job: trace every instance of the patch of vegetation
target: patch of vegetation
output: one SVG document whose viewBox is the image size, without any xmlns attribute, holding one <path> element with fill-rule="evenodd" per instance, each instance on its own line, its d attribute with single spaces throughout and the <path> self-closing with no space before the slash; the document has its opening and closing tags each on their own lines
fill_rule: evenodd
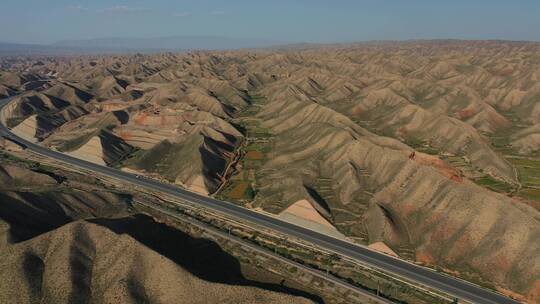
<svg viewBox="0 0 540 304">
<path fill-rule="evenodd" d="M 38 162 L 24 159 L 18 157 L 11 154 L 0 151 L 0 163 L 8 163 L 15 164 L 19 166 L 30 170 L 34 172 L 44 174 L 49 176 L 56 180 L 59 184 L 63 182 L 67 179 L 64 176 L 57 174 L 58 170 L 55 167 Z M 14 180 L 14 186 L 23 186 L 27 184 L 27 181 L 20 181 Z M 34 186 L 39 186 L 38 184 Z"/>
<path fill-rule="evenodd" d="M 261 110 L 260 106 L 255 105 L 251 105 L 251 106 L 244 108 L 242 111 L 238 112 L 236 116 L 239 117 L 252 117 L 256 115 Z"/>
<path fill-rule="evenodd" d="M 239 199 L 243 198 L 246 191 L 248 187 L 248 184 L 245 182 L 239 182 L 235 184 L 235 185 L 227 194 L 227 196 L 233 199 Z"/>
<path fill-rule="evenodd" d="M 497 150 L 501 152 L 506 151 L 512 151 L 512 147 L 510 145 L 510 140 L 509 136 L 492 136 L 488 138 L 490 138 L 492 146 Z"/>
<path fill-rule="evenodd" d="M 40 171 L 51 172 L 55 171 L 55 168 L 51 166 L 45 164 L 39 163 L 35 163 L 34 168 L 35 169 Z"/>
<path fill-rule="evenodd" d="M 417 150 L 420 152 L 421 152 L 432 155 L 438 155 L 439 153 L 440 152 L 436 149 L 429 146 L 425 146 L 427 147 L 422 147 Z"/>
<path fill-rule="evenodd" d="M 144 150 L 138 147 L 133 147 L 129 152 L 119 159 L 112 163 L 108 164 L 111 168 L 112 167 L 119 169 L 126 166 L 131 160 L 136 159 L 144 154 Z"/>
<path fill-rule="evenodd" d="M 2 163 L 14 163 L 22 165 L 27 168 L 30 169 L 37 171 L 53 173 L 56 169 L 53 167 L 48 165 L 33 161 L 20 158 L 16 156 L 6 152 L 0 151 L 0 160 L 3 160 Z"/>
<path fill-rule="evenodd" d="M 92 123 L 85 128 L 88 130 L 92 130 L 92 131 L 85 133 L 80 136 L 70 139 L 62 143 L 57 149 L 62 152 L 75 150 L 79 148 L 88 142 L 92 137 L 97 136 L 104 130 L 111 130 L 115 127 L 117 122 L 116 118 L 113 113 L 109 113 L 98 120 Z"/>
<path fill-rule="evenodd" d="M 540 202 L 540 189 L 528 188 L 521 190 L 517 193 L 517 195 L 526 199 Z"/>
<path fill-rule="evenodd" d="M 475 67 L 473 65 L 465 64 L 459 64 L 461 65 L 456 65 L 455 68 L 460 74 L 466 74 L 474 71 Z"/>
<path fill-rule="evenodd" d="M 6 153 L 2 151 L 0 151 L 0 155 L 3 159 L 8 161 L 11 162 L 31 163 L 31 162 L 20 158 L 8 153 Z"/>
<path fill-rule="evenodd" d="M 236 173 L 227 181 L 227 185 L 221 189 L 217 196 L 227 200 L 243 203 L 254 200 L 257 193 L 256 186 L 257 180 L 256 173 L 262 166 L 267 159 L 267 155 L 271 150 L 272 145 L 271 140 L 272 135 L 268 129 L 259 127 L 260 122 L 256 120 L 241 120 L 237 123 L 245 130 L 246 141 L 239 147 L 240 151 L 240 158 L 236 167 Z"/>
<path fill-rule="evenodd" d="M 534 157 L 537 155 L 529 155 L 529 157 L 524 157 L 518 154 L 515 148 L 511 146 L 511 136 L 527 126 L 520 125 L 521 121 L 518 115 L 510 111 L 500 111 L 504 116 L 514 124 L 510 127 L 500 131 L 495 135 L 486 135 L 490 140 L 491 144 L 496 151 L 504 155 L 506 159 L 513 167 L 517 169 L 518 174 L 518 178 L 523 188 L 513 194 L 515 195 L 529 201 L 540 202 L 540 197 L 539 193 L 540 185 L 540 159 Z M 496 184 L 497 185 L 486 185 L 491 189 L 501 189 L 500 185 Z M 481 184 L 492 183 L 487 181 L 480 181 Z M 536 204 L 532 203 L 533 207 L 538 208 L 534 206 Z M 500 192 L 507 192 L 505 191 L 497 191 Z"/>
<path fill-rule="evenodd" d="M 512 157 L 508 159 L 512 165 L 516 167 L 518 171 L 518 176 L 521 183 L 523 187 L 517 194 L 517 195 L 526 199 L 535 201 L 540 202 L 540 160 L 536 159 Z"/>
<path fill-rule="evenodd" d="M 22 122 L 23 120 L 24 122 L 25 117 L 17 117 L 15 118 L 10 118 L 6 119 L 6 125 L 8 128 L 12 128 L 16 126 Z"/>
<path fill-rule="evenodd" d="M 508 159 L 513 165 L 518 166 L 535 168 L 540 169 L 540 160 L 531 159 L 523 158 L 508 158 Z"/>
<path fill-rule="evenodd" d="M 253 92 L 250 96 L 250 98 L 252 105 L 261 105 L 266 103 L 266 97 L 262 95 L 254 93 Z"/>
<path fill-rule="evenodd" d="M 89 133 L 70 139 L 64 142 L 60 145 L 59 144 L 58 149 L 60 152 L 64 152 L 73 151 L 79 148 L 89 141 L 92 137 L 96 135 L 94 132 L 89 132 Z"/>
<path fill-rule="evenodd" d="M 438 155 L 440 151 L 432 147 L 426 142 L 420 139 L 412 137 L 410 137 L 404 140 L 405 144 L 406 144 L 412 148 L 420 152 L 432 155 Z"/>
<path fill-rule="evenodd" d="M 412 148 L 416 149 L 424 146 L 424 141 L 423 141 L 420 139 L 413 137 L 409 137 L 405 139 L 404 143 L 411 147 Z"/>
<path fill-rule="evenodd" d="M 511 185 L 500 181 L 493 178 L 489 176 L 485 176 L 480 178 L 472 180 L 479 185 L 487 188 L 493 191 L 501 193 L 509 193 L 513 191 L 514 189 L 515 188 Z"/>
<path fill-rule="evenodd" d="M 250 150 L 252 151 L 247 151 L 246 155 L 246 159 L 251 160 L 262 160 L 264 156 L 265 155 L 261 152 L 256 150 Z"/>
<path fill-rule="evenodd" d="M 225 189 L 223 189 L 219 196 L 224 198 L 230 200 L 236 201 L 253 200 L 256 194 L 256 192 L 247 181 L 240 180 L 236 180 L 229 183 Z"/>
</svg>

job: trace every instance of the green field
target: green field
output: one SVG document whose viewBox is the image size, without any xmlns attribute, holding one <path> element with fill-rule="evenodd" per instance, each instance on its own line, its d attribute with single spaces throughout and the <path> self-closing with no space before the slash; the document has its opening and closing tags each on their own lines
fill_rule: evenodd
<svg viewBox="0 0 540 304">
<path fill-rule="evenodd" d="M 540 160 L 535 159 L 523 158 L 517 158 L 513 157 L 508 159 L 512 164 L 514 166 L 517 168 L 520 181 L 524 187 L 529 187 L 536 188 L 540 189 Z"/>
<path fill-rule="evenodd" d="M 493 191 L 501 193 L 509 193 L 513 191 L 514 187 L 511 185 L 499 181 L 488 176 L 485 176 L 480 178 L 472 180 L 478 185 L 483 186 Z"/>
<path fill-rule="evenodd" d="M 247 181 L 241 180 L 234 180 L 229 182 L 227 185 L 221 192 L 218 196 L 226 199 L 232 201 L 242 201 L 249 200 L 247 201 L 253 200 L 255 195 L 255 191 Z"/>
<path fill-rule="evenodd" d="M 530 155 L 526 157 L 519 155 L 515 148 L 511 147 L 511 136 L 526 127 L 519 125 L 520 120 L 516 114 L 511 112 L 503 112 L 504 116 L 513 122 L 513 126 L 499 132 L 495 135 L 485 135 L 489 138 L 494 150 L 503 155 L 506 159 L 517 171 L 519 181 L 523 187 L 520 190 L 513 194 L 514 195 L 529 201 L 531 205 L 538 209 L 540 205 L 540 159 L 534 155 Z M 477 183 L 485 186 L 493 190 L 504 190 L 499 192 L 504 192 L 505 187 L 498 182 L 494 183 L 483 179 L 481 180 L 476 180 Z"/>
<path fill-rule="evenodd" d="M 540 189 L 536 189 L 526 188 L 527 189 L 520 190 L 517 194 L 518 196 L 534 201 L 539 202 L 539 204 L 535 204 L 535 207 L 540 210 Z"/>
<path fill-rule="evenodd" d="M 414 149 L 420 152 L 432 155 L 438 155 L 440 151 L 430 146 L 428 143 L 414 137 L 409 137 L 403 142 L 409 146 Z"/>
<path fill-rule="evenodd" d="M 249 119 L 237 118 L 236 123 L 245 129 L 246 140 L 239 148 L 241 151 L 241 157 L 236 168 L 237 172 L 230 178 L 217 196 L 230 201 L 244 203 L 247 201 L 251 201 L 255 198 L 256 192 L 254 188 L 257 184 L 256 174 L 267 160 L 268 154 L 272 148 L 272 135 L 269 129 L 260 126 L 260 121 L 255 119 Z M 252 106 L 247 109 L 249 109 L 257 106 Z"/>
</svg>

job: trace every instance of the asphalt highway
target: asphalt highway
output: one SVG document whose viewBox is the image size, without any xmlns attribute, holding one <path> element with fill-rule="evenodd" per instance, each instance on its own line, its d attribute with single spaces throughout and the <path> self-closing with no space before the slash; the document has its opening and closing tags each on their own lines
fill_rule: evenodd
<svg viewBox="0 0 540 304">
<path fill-rule="evenodd" d="M 89 162 L 60 153 L 30 142 L 12 133 L 4 124 L 0 122 L 0 135 L 25 146 L 27 149 L 52 159 L 92 171 L 146 188 L 179 198 L 215 211 L 232 216 L 246 223 L 252 223 L 311 243 L 337 253 L 367 264 L 373 267 L 406 279 L 444 292 L 458 299 L 481 304 L 510 304 L 521 303 L 502 295 L 475 285 L 390 256 L 374 251 L 370 249 L 328 236 L 233 204 L 197 194 L 175 186 L 150 179 L 139 177 L 133 174 Z M 12 99 L 8 98 L 0 101 L 0 111 Z"/>
</svg>

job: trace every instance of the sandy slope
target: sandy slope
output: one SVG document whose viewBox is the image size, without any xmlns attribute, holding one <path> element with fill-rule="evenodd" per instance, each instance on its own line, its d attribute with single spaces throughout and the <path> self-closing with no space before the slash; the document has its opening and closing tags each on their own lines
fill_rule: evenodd
<svg viewBox="0 0 540 304">
<path fill-rule="evenodd" d="M 22 122 L 12 129 L 12 132 L 17 135 L 31 142 L 37 142 L 36 136 L 37 130 L 37 126 L 36 115 L 33 115 L 23 120 Z"/>
</svg>

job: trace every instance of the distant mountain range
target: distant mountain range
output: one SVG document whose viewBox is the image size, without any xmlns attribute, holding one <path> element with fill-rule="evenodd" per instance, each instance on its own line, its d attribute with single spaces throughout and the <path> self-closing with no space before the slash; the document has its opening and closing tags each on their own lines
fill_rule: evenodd
<svg viewBox="0 0 540 304">
<path fill-rule="evenodd" d="M 260 39 L 238 38 L 231 38 L 215 36 L 171 36 L 169 37 L 145 38 L 105 38 L 73 40 L 65 40 L 46 45 L 34 44 L 4 43 L 0 42 L 0 55 L 42 55 L 59 54 L 82 53 L 107 53 L 130 52 L 142 52 L 147 53 L 167 51 L 211 50 L 219 50 L 249 48 L 259 48 L 276 46 L 282 44 L 279 42 Z"/>
</svg>

